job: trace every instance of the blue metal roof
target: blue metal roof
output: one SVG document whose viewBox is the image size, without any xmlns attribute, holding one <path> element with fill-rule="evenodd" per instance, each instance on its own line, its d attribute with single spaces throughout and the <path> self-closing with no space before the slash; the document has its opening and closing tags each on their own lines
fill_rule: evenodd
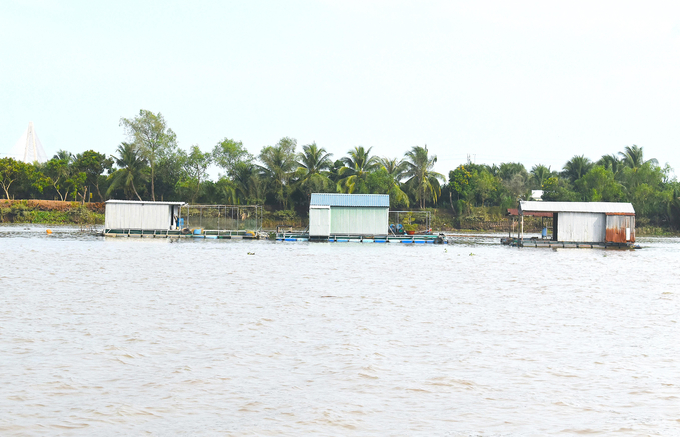
<svg viewBox="0 0 680 437">
<path fill-rule="evenodd" d="M 384 207 L 389 208 L 389 195 L 385 194 L 349 194 L 327 193 L 312 193 L 311 198 L 310 206 L 352 207 Z"/>
</svg>

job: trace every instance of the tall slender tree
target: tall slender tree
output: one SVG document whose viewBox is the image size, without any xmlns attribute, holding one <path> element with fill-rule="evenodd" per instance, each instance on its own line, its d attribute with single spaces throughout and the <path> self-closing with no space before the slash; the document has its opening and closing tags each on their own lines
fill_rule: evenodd
<svg viewBox="0 0 680 437">
<path fill-rule="evenodd" d="M 193 145 L 188 154 L 182 151 L 180 158 L 184 175 L 183 179 L 180 183 L 191 190 L 192 194 L 191 202 L 195 203 L 200 191 L 201 183 L 204 181 L 207 174 L 207 170 L 212 161 L 212 152 L 201 152 L 199 145 Z"/>
<path fill-rule="evenodd" d="M 160 112 L 156 114 L 150 111 L 141 109 L 137 117 L 129 119 L 125 118 L 121 118 L 119 123 L 124 129 L 129 139 L 139 150 L 142 157 L 148 161 L 151 171 L 151 196 L 153 201 L 155 201 L 155 182 L 156 164 L 161 155 L 168 149 L 172 149 L 176 147 L 176 135 L 167 125 L 165 120 Z"/>
<path fill-rule="evenodd" d="M 430 199 L 436 204 L 438 196 L 442 195 L 439 181 L 445 181 L 445 177 L 439 173 L 433 171 L 434 166 L 437 161 L 437 155 L 430 156 L 426 144 L 425 147 L 415 146 L 405 154 L 405 163 L 406 169 L 405 176 L 409 178 L 406 183 L 409 186 L 414 190 L 416 200 L 419 202 L 420 208 L 424 208 L 427 200 Z"/>
<path fill-rule="evenodd" d="M 296 157 L 296 150 L 297 144 L 296 140 L 288 137 L 284 137 L 274 146 L 267 146 L 262 149 L 259 158 L 262 163 L 260 167 L 265 177 L 269 180 L 272 191 L 276 199 L 285 210 L 288 206 L 289 188 L 289 182 L 292 175 L 297 166 Z"/>
</svg>

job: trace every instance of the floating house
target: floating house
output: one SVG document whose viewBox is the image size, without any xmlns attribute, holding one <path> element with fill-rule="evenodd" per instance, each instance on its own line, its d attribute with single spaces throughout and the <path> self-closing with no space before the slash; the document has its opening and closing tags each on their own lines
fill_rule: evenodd
<svg viewBox="0 0 680 437">
<path fill-rule="evenodd" d="M 105 204 L 105 230 L 127 230 L 150 231 L 163 231 L 176 230 L 178 226 L 178 219 L 180 215 L 180 207 L 186 204 L 183 202 L 162 202 L 122 200 L 108 200 Z"/>
<path fill-rule="evenodd" d="M 311 197 L 309 215 L 309 237 L 313 239 L 327 239 L 332 236 L 360 236 L 387 235 L 389 226 L 389 195 L 377 194 L 348 194 L 326 193 L 313 193 Z"/>
<path fill-rule="evenodd" d="M 183 202 L 108 200 L 105 205 L 105 225 L 102 235 L 109 237 L 143 237 L 229 239 L 253 239 L 268 238 L 267 234 L 261 232 L 262 218 L 262 207 L 258 205 L 189 205 Z"/>
<path fill-rule="evenodd" d="M 521 201 L 519 209 L 521 223 L 518 239 L 507 238 L 507 244 L 513 244 L 521 246 L 574 247 L 631 247 L 635 241 L 635 212 L 631 203 L 600 202 L 559 202 L 537 201 Z M 523 222 L 524 216 L 548 216 L 552 214 L 552 237 L 548 239 L 545 232 L 542 238 L 525 238 L 523 230 Z"/>
</svg>

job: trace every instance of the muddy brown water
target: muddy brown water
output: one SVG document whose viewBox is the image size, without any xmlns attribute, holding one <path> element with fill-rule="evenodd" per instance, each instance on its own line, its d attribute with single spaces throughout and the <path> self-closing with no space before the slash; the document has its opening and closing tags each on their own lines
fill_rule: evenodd
<svg viewBox="0 0 680 437">
<path fill-rule="evenodd" d="M 55 228 L 49 237 L 43 227 L 0 226 L 0 412 L 0 435 L 292 435 L 609 436 L 680 435 L 680 238 L 639 239 L 643 250 L 625 251 L 594 249 L 520 249 L 501 246 L 495 238 L 461 237 L 449 246 L 391 244 L 139 239 L 107 239 L 82 234 L 71 228 Z"/>
</svg>

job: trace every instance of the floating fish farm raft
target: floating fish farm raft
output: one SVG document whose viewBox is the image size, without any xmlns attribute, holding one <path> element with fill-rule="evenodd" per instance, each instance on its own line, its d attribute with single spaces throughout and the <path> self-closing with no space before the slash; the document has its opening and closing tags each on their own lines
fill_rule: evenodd
<svg viewBox="0 0 680 437">
<path fill-rule="evenodd" d="M 603 248 L 626 249 L 638 248 L 639 247 L 629 243 L 616 243 L 594 242 L 555 241 L 548 239 L 544 239 L 536 237 L 522 239 L 515 237 L 504 237 L 500 239 L 501 244 L 516 247 L 552 248 Z"/>
<path fill-rule="evenodd" d="M 209 230 L 200 230 L 196 229 L 192 231 L 184 232 L 180 230 L 154 230 L 132 229 L 105 229 L 103 235 L 107 237 L 127 237 L 150 238 L 193 238 L 216 239 L 264 239 L 268 238 L 268 234 L 260 232 L 250 231 L 231 231 Z"/>
<path fill-rule="evenodd" d="M 262 207 L 258 205 L 188 205 L 183 202 L 153 202 L 109 200 L 106 204 L 105 226 L 102 235 L 109 237 L 172 238 L 238 239 L 255 239 L 268 238 L 268 234 L 262 232 Z"/>
<path fill-rule="evenodd" d="M 106 202 L 105 228 L 102 234 L 108 237 L 228 239 L 272 239 L 289 242 L 295 241 L 427 244 L 448 244 L 445 234 L 432 234 L 430 227 L 430 211 L 389 211 L 389 195 L 363 195 L 326 193 L 311 196 L 309 228 L 302 230 L 294 230 L 289 227 L 278 226 L 275 233 L 262 231 L 262 207 L 258 205 L 189 205 L 182 202 L 161 202 L 110 200 Z"/>
<path fill-rule="evenodd" d="M 607 248 L 628 249 L 640 247 L 635 245 L 635 212 L 632 204 L 611 202 L 563 202 L 521 201 L 519 210 L 508 209 L 509 225 L 508 237 L 501 238 L 501 244 L 515 247 L 572 248 Z M 535 220 L 540 218 L 541 230 L 541 237 L 528 237 L 524 235 L 525 216 Z M 513 236 L 517 218 L 519 222 L 516 236 Z"/>
<path fill-rule="evenodd" d="M 309 232 L 276 232 L 276 241 L 299 242 L 309 241 L 316 242 L 333 242 L 341 243 L 345 242 L 364 243 L 392 243 L 415 244 L 447 244 L 448 240 L 443 234 L 435 235 L 377 235 L 370 236 L 368 235 L 331 235 L 327 237 L 310 237 Z"/>
</svg>

